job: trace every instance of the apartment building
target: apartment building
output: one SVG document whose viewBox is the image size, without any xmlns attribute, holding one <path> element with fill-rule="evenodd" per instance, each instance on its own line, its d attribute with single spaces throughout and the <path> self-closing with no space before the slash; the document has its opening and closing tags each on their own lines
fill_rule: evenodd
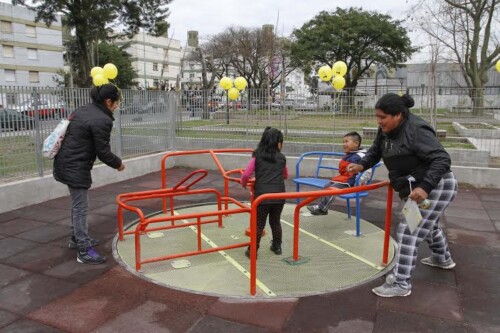
<svg viewBox="0 0 500 333">
<path fill-rule="evenodd" d="M 19 86 L 52 87 L 57 85 L 57 80 L 62 80 L 61 74 L 64 66 L 63 59 L 62 32 L 61 19 L 59 15 L 56 21 L 49 27 L 42 22 L 35 23 L 35 12 L 21 6 L 16 6 L 6 3 L 0 3 L 0 86 Z M 16 104 L 18 101 L 12 100 L 8 104 Z M 17 95 L 11 95 L 10 99 L 16 99 Z"/>
<path fill-rule="evenodd" d="M 118 45 L 128 45 L 125 51 L 131 55 L 132 66 L 138 74 L 137 83 L 139 88 L 161 88 L 168 89 L 175 86 L 180 71 L 181 63 L 181 50 L 180 41 L 166 36 L 160 36 L 158 37 L 150 35 L 144 32 L 141 32 L 130 39 L 123 39 L 113 42 Z"/>
</svg>

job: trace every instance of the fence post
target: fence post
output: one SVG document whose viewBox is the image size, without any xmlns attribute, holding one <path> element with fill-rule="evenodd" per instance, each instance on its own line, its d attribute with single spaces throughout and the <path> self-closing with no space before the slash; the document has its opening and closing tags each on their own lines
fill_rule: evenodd
<svg viewBox="0 0 500 333">
<path fill-rule="evenodd" d="M 39 98 L 39 94 L 34 86 L 32 94 L 32 99 L 34 103 L 34 112 L 35 118 L 34 116 L 35 132 L 35 149 L 36 161 L 38 172 L 39 177 L 43 177 L 43 158 L 41 153 L 42 145 L 41 131 L 40 120 L 39 105 L 40 103 Z"/>
<path fill-rule="evenodd" d="M 167 121 L 167 131 L 168 131 L 167 135 L 166 150 L 170 150 L 174 149 L 175 145 L 175 140 L 176 118 L 176 112 L 178 109 L 178 99 L 183 92 L 168 91 L 168 98 Z M 181 117 L 182 119 L 182 112 Z"/>
</svg>

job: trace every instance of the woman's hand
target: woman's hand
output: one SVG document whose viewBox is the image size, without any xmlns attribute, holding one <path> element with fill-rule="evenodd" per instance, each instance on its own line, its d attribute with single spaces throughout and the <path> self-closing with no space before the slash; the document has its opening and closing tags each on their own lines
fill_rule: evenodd
<svg viewBox="0 0 500 333">
<path fill-rule="evenodd" d="M 352 163 L 347 166 L 347 172 L 350 174 L 356 174 L 364 170 L 364 168 L 363 166 L 359 164 Z"/>
<path fill-rule="evenodd" d="M 420 203 L 428 197 L 428 194 L 421 188 L 417 187 L 413 189 L 409 196 L 410 199 L 418 203 Z"/>
<path fill-rule="evenodd" d="M 117 170 L 119 171 L 123 171 L 125 168 L 125 164 L 124 166 L 123 162 Z"/>
</svg>

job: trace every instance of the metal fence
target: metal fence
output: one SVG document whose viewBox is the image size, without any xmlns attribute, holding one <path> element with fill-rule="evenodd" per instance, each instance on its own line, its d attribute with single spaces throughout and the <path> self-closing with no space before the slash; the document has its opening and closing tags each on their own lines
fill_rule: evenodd
<svg viewBox="0 0 500 333">
<path fill-rule="evenodd" d="M 124 159 L 169 150 L 240 147 L 245 148 L 255 147 L 265 126 L 272 126 L 281 129 L 285 135 L 284 154 L 298 155 L 306 151 L 317 150 L 341 151 L 342 136 L 347 132 L 355 130 L 362 134 L 364 146 L 368 147 L 375 134 L 377 126 L 373 108 L 378 97 L 387 92 L 400 92 L 400 86 L 380 86 L 375 88 L 365 87 L 350 91 L 298 91 L 288 92 L 284 98 L 267 90 L 248 90 L 241 93 L 237 100 L 231 101 L 226 98 L 226 92 L 222 90 L 161 91 L 123 90 L 123 98 L 119 111 L 115 113 L 115 123 L 111 142 L 113 151 Z M 6 182 L 29 177 L 51 174 L 52 161 L 41 157 L 40 149 L 43 141 L 62 118 L 66 117 L 76 108 L 89 102 L 89 89 L 9 87 L 0 87 L 1 120 L 0 137 L 0 181 Z M 500 88 L 490 88 L 484 92 L 481 107 L 473 107 L 470 90 L 454 88 L 437 88 L 433 90 L 408 87 L 415 100 L 413 112 L 429 121 L 438 131 L 441 142 L 450 154 L 455 165 L 500 167 Z"/>
</svg>

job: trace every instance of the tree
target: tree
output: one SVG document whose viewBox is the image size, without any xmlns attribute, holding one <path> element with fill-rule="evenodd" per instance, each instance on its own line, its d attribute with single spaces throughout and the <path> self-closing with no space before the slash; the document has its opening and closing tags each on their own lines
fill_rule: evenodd
<svg viewBox="0 0 500 333">
<path fill-rule="evenodd" d="M 383 65 L 389 68 L 397 68 L 409 58 L 417 49 L 411 46 L 411 42 L 401 21 L 393 20 L 390 16 L 374 12 L 369 12 L 356 8 L 343 9 L 338 8 L 333 12 L 323 11 L 292 33 L 293 41 L 291 48 L 291 55 L 293 64 L 303 69 L 306 73 L 323 65 L 332 65 L 337 61 L 343 61 L 347 64 L 346 87 L 355 88 L 360 78 L 369 72 L 372 65 Z"/>
<path fill-rule="evenodd" d="M 125 34 L 130 37 L 138 33 L 141 28 L 150 33 L 156 35 L 163 35 L 168 28 L 167 18 L 169 14 L 167 6 L 172 0 L 140 0 L 136 1 L 124 0 L 113 0 L 99 1 L 95 0 L 75 1 L 53 0 L 12 0 L 13 5 L 23 5 L 36 11 L 35 22 L 42 21 L 50 26 L 56 19 L 56 14 L 61 14 L 64 18 L 66 27 L 71 30 L 75 37 L 75 49 L 77 53 L 78 71 L 77 83 L 81 86 L 90 86 L 90 69 L 96 64 L 93 55 L 93 49 L 97 43 L 115 38 Z M 122 33 L 117 35 L 113 32 L 113 28 L 123 28 Z"/>
<path fill-rule="evenodd" d="M 131 57 L 125 50 L 127 45 L 120 47 L 116 45 L 104 42 L 98 45 L 98 56 L 99 60 L 97 64 L 98 66 L 103 67 L 107 63 L 113 63 L 118 69 L 119 73 L 117 77 L 113 81 L 116 85 L 122 89 L 128 89 L 135 85 L 133 81 L 137 78 L 137 74 L 134 70 L 132 66 Z"/>
<path fill-rule="evenodd" d="M 433 40 L 430 46 L 441 45 L 449 52 L 450 56 L 447 60 L 456 61 L 459 65 L 465 82 L 470 91 L 470 95 L 476 114 L 480 114 L 484 105 L 484 89 L 488 81 L 487 73 L 500 58 L 500 45 L 499 16 L 500 0 L 447 0 L 440 2 L 421 0 L 412 10 L 417 23 L 423 31 L 427 33 Z"/>
</svg>

